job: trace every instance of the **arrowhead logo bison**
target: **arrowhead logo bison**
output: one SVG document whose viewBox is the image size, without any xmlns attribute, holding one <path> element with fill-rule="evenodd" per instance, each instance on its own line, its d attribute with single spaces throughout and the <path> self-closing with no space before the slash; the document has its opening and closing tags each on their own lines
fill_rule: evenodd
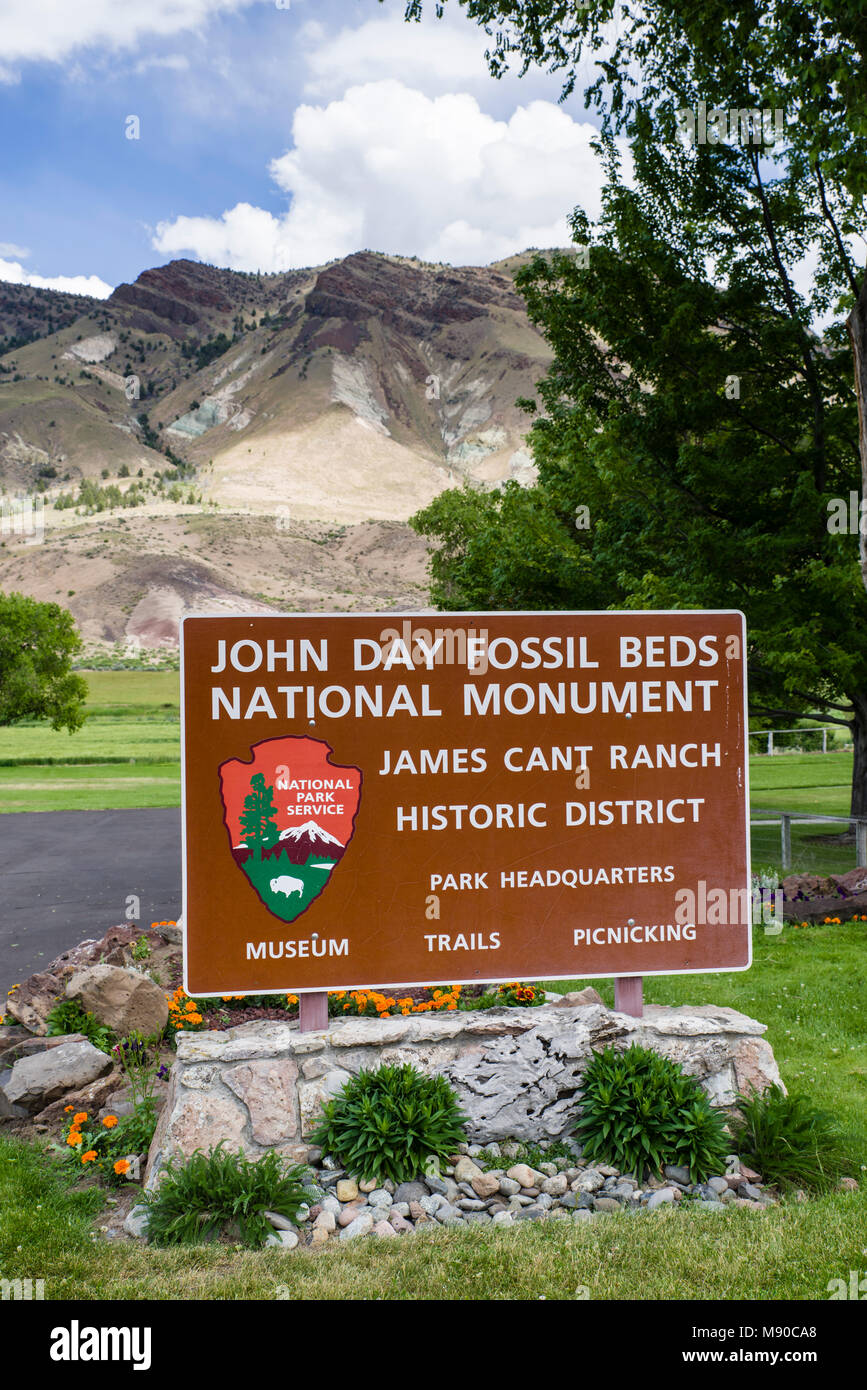
<svg viewBox="0 0 867 1390">
<path fill-rule="evenodd" d="M 360 802 L 362 774 L 356 766 L 336 766 L 330 761 L 332 749 L 326 742 L 301 736 L 266 740 L 251 747 L 251 760 L 231 759 L 219 767 L 224 819 L 233 858 L 267 909 L 284 923 L 295 920 L 325 891 L 351 839 Z"/>
</svg>

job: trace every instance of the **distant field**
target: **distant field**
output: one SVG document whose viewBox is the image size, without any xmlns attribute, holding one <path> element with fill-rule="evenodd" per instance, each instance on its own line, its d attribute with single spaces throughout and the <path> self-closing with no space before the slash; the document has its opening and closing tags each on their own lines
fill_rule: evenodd
<svg viewBox="0 0 867 1390">
<path fill-rule="evenodd" d="M 0 811 L 8 812 L 178 806 L 180 799 L 179 679 L 177 672 L 99 671 L 83 673 L 89 688 L 86 723 L 78 733 L 58 732 L 43 724 L 24 724 L 0 729 Z"/>
<path fill-rule="evenodd" d="M 846 815 L 850 805 L 853 753 L 835 750 L 824 755 L 820 753 L 753 756 L 750 760 L 751 812 L 788 810 L 829 815 Z M 838 837 L 849 828 L 840 823 L 825 826 L 793 824 L 792 829 L 792 872 L 844 872 L 856 866 L 854 844 L 838 844 Z M 781 831 L 778 825 L 753 825 L 751 833 L 753 866 L 781 869 Z"/>
<path fill-rule="evenodd" d="M 179 675 L 169 671 L 83 671 L 89 687 L 88 718 L 84 728 L 74 736 L 36 724 L 0 729 L 0 811 L 15 811 L 179 806 L 180 797 Z M 853 753 L 836 750 L 826 753 L 755 755 L 750 758 L 751 806 L 753 812 L 788 810 L 846 815 L 849 805 Z M 855 865 L 854 846 L 832 842 L 845 827 L 797 826 L 792 827 L 793 868 L 798 871 L 845 871 Z M 757 826 L 751 832 L 753 863 L 758 866 L 780 867 L 780 826 Z"/>
</svg>

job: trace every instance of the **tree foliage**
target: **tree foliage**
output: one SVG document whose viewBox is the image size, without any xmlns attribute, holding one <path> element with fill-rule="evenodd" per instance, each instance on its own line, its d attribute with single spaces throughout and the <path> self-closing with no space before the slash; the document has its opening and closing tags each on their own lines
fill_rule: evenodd
<svg viewBox="0 0 867 1390">
<path fill-rule="evenodd" d="M 87 695 L 86 681 L 71 670 L 71 662 L 82 646 L 72 614 L 55 603 L 42 603 L 18 593 L 0 594 L 0 725 L 7 725 L 23 719 L 37 720 L 48 719 L 54 729 L 67 728 L 71 733 L 81 727 L 85 719 L 84 706 Z"/>
<path fill-rule="evenodd" d="M 867 600 L 859 574 L 856 536 L 829 532 L 829 503 L 858 487 L 858 395 L 845 323 L 860 293 L 849 241 L 859 223 L 866 160 L 864 94 L 853 86 L 865 35 L 853 5 L 723 6 L 650 0 L 639 11 L 625 4 L 613 39 L 604 24 L 611 7 L 603 0 L 589 12 L 553 3 L 464 5 L 478 22 L 511 21 L 511 37 L 497 34 L 491 70 L 515 51 L 574 76 L 581 45 L 598 54 L 613 44 L 616 61 L 599 58 L 601 77 L 586 95 L 603 110 L 597 149 L 606 172 L 602 218 L 593 226 L 579 207 L 572 216 L 573 236 L 587 253 L 539 255 L 517 275 L 532 318 L 554 349 L 554 361 L 528 407 L 536 417 L 530 435 L 540 481 L 520 506 L 482 496 L 438 499 L 416 519 L 417 528 L 442 545 L 434 559 L 437 600 L 473 606 L 553 607 L 550 581 L 540 590 L 538 573 L 556 570 L 569 607 L 737 607 L 748 616 L 751 710 L 777 720 L 814 712 L 851 726 L 855 738 L 852 812 L 867 812 Z M 697 111 L 698 103 L 738 114 L 729 138 L 701 144 L 685 138 L 683 110 Z M 740 125 L 740 111 L 784 106 L 784 143 L 762 146 Z M 578 506 L 589 507 L 592 527 L 584 534 L 571 526 Z M 828 102 L 812 122 L 821 83 L 831 83 Z M 549 545 L 552 535 L 563 539 L 561 555 Z"/>
</svg>

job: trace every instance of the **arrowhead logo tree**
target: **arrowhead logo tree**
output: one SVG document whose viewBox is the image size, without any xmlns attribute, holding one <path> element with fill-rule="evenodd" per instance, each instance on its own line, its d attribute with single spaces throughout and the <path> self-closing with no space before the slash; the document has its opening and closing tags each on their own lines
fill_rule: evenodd
<svg viewBox="0 0 867 1390">
<path fill-rule="evenodd" d="M 224 819 L 233 858 L 268 911 L 285 923 L 296 919 L 325 891 L 353 835 L 360 802 L 362 773 L 356 766 L 337 766 L 331 762 L 332 747 L 323 741 L 304 737 L 268 739 L 251 747 L 251 760 L 231 759 L 219 767 Z"/>
</svg>

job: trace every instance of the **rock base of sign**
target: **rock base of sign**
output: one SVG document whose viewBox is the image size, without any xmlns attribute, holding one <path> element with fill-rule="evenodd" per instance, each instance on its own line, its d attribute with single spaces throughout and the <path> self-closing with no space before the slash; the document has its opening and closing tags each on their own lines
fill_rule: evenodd
<svg viewBox="0 0 867 1390">
<path fill-rule="evenodd" d="M 150 1150 L 145 1184 L 152 1189 L 166 1161 L 213 1149 L 219 1142 L 255 1157 L 273 1149 L 295 1163 L 308 1160 L 308 1137 L 317 1123 L 323 1101 L 338 1092 L 351 1076 L 384 1063 L 411 1064 L 427 1074 L 441 1074 L 452 1084 L 469 1119 L 468 1140 L 481 1144 L 506 1140 L 540 1142 L 567 1136 L 578 1114 L 582 1073 L 594 1052 L 612 1043 L 624 1049 L 633 1043 L 656 1050 L 696 1076 L 717 1108 L 731 1108 L 738 1092 L 783 1084 L 770 1046 L 763 1038 L 766 1026 L 732 1009 L 712 1006 L 647 1007 L 641 1020 L 594 1003 L 576 1007 L 554 1005 L 394 1017 L 334 1019 L 324 1031 L 300 1033 L 297 1023 L 257 1021 L 225 1031 L 180 1036 L 167 1098 Z"/>
</svg>

